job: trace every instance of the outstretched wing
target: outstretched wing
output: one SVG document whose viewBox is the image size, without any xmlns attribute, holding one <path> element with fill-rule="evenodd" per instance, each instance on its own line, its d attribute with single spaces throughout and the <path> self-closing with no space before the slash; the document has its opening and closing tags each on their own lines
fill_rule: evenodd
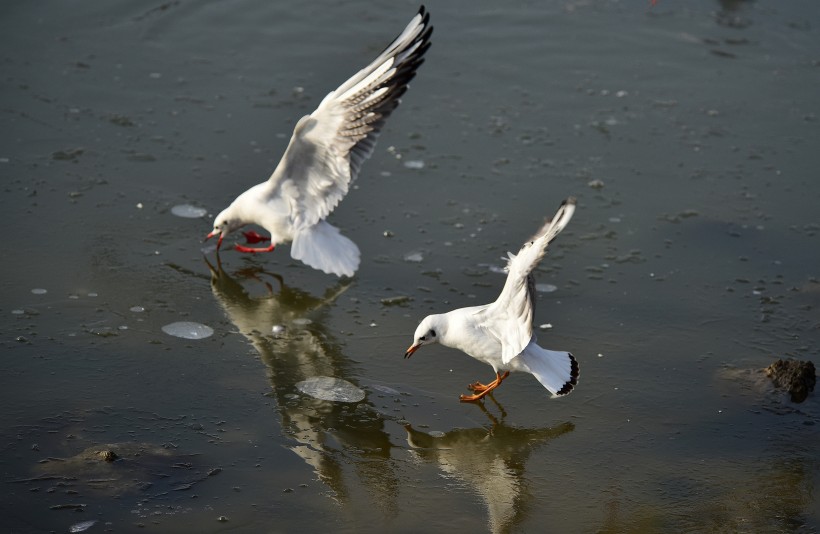
<svg viewBox="0 0 820 534">
<path fill-rule="evenodd" d="M 377 138 L 386 119 L 400 103 L 400 98 L 423 61 L 423 56 L 429 47 L 432 28 L 429 24 L 429 16 L 423 5 L 418 13 L 396 39 L 371 63 L 326 96 L 315 111 L 298 122 L 285 154 L 269 180 L 272 194 L 279 193 L 288 203 L 292 219 L 297 229 L 310 226 L 327 216 L 347 193 L 363 162 L 372 154 Z"/>
<path fill-rule="evenodd" d="M 554 217 L 540 228 L 533 238 L 523 245 L 517 254 L 508 253 L 507 278 L 504 286 L 497 300 L 488 307 L 485 312 L 487 319 L 484 324 L 502 342 L 502 360 L 505 364 L 523 351 L 532 338 L 532 325 L 534 305 L 534 280 L 531 273 L 546 253 L 548 244 L 562 231 L 572 217 L 575 210 L 576 200 L 571 196 L 562 203 Z"/>
</svg>

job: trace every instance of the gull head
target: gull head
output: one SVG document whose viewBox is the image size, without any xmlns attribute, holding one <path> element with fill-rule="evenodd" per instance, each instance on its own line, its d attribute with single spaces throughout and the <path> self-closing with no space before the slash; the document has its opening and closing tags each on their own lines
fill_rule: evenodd
<svg viewBox="0 0 820 534">
<path fill-rule="evenodd" d="M 412 354 L 422 346 L 439 342 L 443 328 L 442 315 L 429 315 L 419 325 L 415 331 L 413 344 L 407 350 L 405 354 L 405 358 L 409 358 Z"/>
<path fill-rule="evenodd" d="M 232 215 L 230 206 L 219 214 L 214 221 L 214 226 L 212 231 L 206 236 L 205 241 L 219 234 L 219 238 L 217 244 L 217 251 L 220 248 L 223 238 L 235 230 L 244 225 L 240 220 Z"/>
</svg>

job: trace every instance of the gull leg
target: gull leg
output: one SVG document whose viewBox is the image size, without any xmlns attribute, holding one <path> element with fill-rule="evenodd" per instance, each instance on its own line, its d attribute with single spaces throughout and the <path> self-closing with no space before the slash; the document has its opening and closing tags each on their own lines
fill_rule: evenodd
<svg viewBox="0 0 820 534">
<path fill-rule="evenodd" d="M 509 376 L 509 371 L 506 371 L 504 375 L 502 376 L 497 373 L 496 379 L 486 385 L 481 383 L 477 381 L 468 385 L 468 389 L 477 393 L 482 392 L 489 388 L 494 388 L 498 386 L 501 382 Z"/>
<path fill-rule="evenodd" d="M 473 391 L 477 391 L 477 393 L 473 395 L 460 395 L 460 401 L 465 402 L 474 402 L 481 399 L 500 385 L 504 379 L 506 379 L 509 375 L 509 371 L 505 371 L 503 375 L 497 372 L 495 380 L 485 386 L 477 383 L 470 385 L 475 387 L 476 385 L 483 386 L 483 389 L 470 387 Z"/>
</svg>

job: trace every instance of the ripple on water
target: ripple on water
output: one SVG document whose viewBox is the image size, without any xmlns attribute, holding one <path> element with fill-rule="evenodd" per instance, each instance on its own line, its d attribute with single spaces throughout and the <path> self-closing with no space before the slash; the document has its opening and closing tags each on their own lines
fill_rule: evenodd
<svg viewBox="0 0 820 534">
<path fill-rule="evenodd" d="M 213 329 L 203 324 L 187 321 L 181 321 L 168 324 L 162 327 L 162 330 L 169 335 L 186 339 L 203 339 L 209 337 L 214 333 Z"/>
<path fill-rule="evenodd" d="M 207 211 L 206 209 L 188 204 L 181 204 L 172 206 L 171 213 L 176 216 L 186 218 L 200 218 L 206 215 Z"/>
<path fill-rule="evenodd" d="M 364 391 L 347 381 L 337 378 L 322 376 L 316 376 L 300 382 L 296 384 L 296 388 L 303 393 L 315 398 L 326 401 L 352 403 L 358 402 L 364 399 L 365 395 Z"/>
</svg>

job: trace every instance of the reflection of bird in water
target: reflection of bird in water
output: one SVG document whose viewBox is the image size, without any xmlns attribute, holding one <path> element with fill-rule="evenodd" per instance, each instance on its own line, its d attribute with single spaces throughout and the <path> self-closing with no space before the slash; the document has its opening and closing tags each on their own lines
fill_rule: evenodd
<svg viewBox="0 0 820 534">
<path fill-rule="evenodd" d="M 223 270 L 220 263 L 215 267 L 208 263 L 211 273 L 211 286 L 214 295 L 229 319 L 252 344 L 269 370 L 269 376 L 285 433 L 296 442 L 290 448 L 305 461 L 342 502 L 349 496 L 350 485 L 345 483 L 346 470 L 350 465 L 356 471 L 362 486 L 373 493 L 379 505 L 391 508 L 398 483 L 389 461 L 391 445 L 382 419 L 367 401 L 351 404 L 323 401 L 299 394 L 296 384 L 308 378 L 319 376 L 349 378 L 352 372 L 350 363 L 323 325 L 325 305 L 331 303 L 350 286 L 351 280 L 343 281 L 328 289 L 321 298 L 287 286 L 281 276 L 256 268 L 244 269 L 236 274 L 247 280 L 252 280 L 264 290 L 260 296 L 252 296 L 242 284 Z"/>
<path fill-rule="evenodd" d="M 464 482 L 480 496 L 488 510 L 490 528 L 491 532 L 505 532 L 510 530 L 526 516 L 531 496 L 527 490 L 524 474 L 526 462 L 533 449 L 574 429 L 574 424 L 567 422 L 550 428 L 527 429 L 508 426 L 486 413 L 493 423 L 489 428 L 456 429 L 439 435 L 431 435 L 406 426 L 408 443 L 422 459 L 436 462 L 443 472 Z"/>
</svg>

